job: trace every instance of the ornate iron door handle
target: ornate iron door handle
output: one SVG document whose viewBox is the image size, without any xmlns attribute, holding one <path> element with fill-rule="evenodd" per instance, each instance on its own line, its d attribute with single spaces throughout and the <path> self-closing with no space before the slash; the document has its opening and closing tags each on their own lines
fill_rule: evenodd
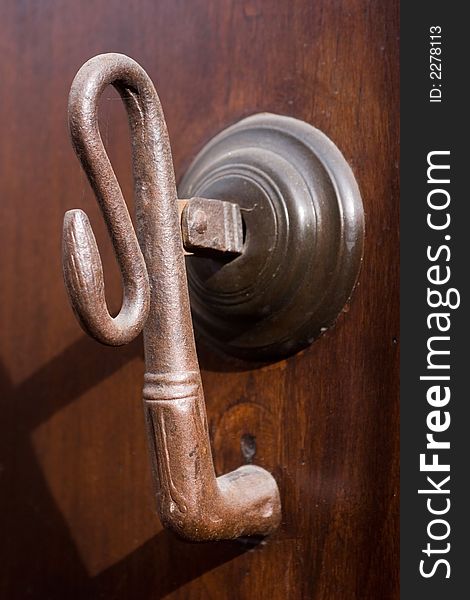
<svg viewBox="0 0 470 600">
<path fill-rule="evenodd" d="M 208 434 L 203 393 L 194 340 L 177 205 L 177 194 L 169 140 L 161 105 L 151 80 L 138 64 L 124 55 L 106 54 L 91 59 L 79 71 L 72 85 L 69 101 L 69 126 L 74 147 L 95 193 L 109 231 L 121 271 L 124 289 L 122 308 L 115 318 L 110 315 L 106 305 L 102 267 L 97 245 L 87 217 L 80 209 L 67 212 L 64 219 L 63 252 L 64 275 L 72 306 L 85 331 L 102 343 L 116 345 L 128 343 L 144 330 L 146 372 L 143 393 L 149 444 L 156 489 L 158 511 L 162 523 L 186 539 L 200 541 L 269 534 L 280 522 L 280 502 L 277 484 L 269 472 L 257 466 L 247 465 L 220 477 L 215 475 Z M 101 93 L 111 83 L 119 92 L 128 112 L 132 143 L 137 231 L 136 235 L 120 188 L 104 148 L 98 128 L 97 104 Z"/>
<path fill-rule="evenodd" d="M 204 400 L 191 320 L 183 248 L 203 252 L 203 257 L 187 264 L 195 324 L 217 349 L 245 359 L 266 360 L 279 359 L 306 347 L 334 323 L 353 291 L 362 261 L 364 226 L 362 201 L 351 169 L 334 143 L 310 124 L 288 117 L 269 114 L 252 115 L 215 136 L 194 159 L 180 186 L 181 197 L 191 198 L 180 225 L 177 195 L 170 147 L 163 112 L 151 80 L 138 64 L 121 54 L 106 54 L 91 59 L 80 69 L 72 85 L 69 101 L 69 125 L 73 144 L 102 210 L 121 270 L 124 289 L 122 308 L 114 319 L 106 306 L 102 266 L 96 242 L 86 215 L 80 210 L 69 211 L 64 218 L 63 266 L 66 284 L 74 311 L 84 329 L 98 341 L 112 345 L 124 345 L 144 330 L 146 372 L 143 395 L 159 516 L 163 524 L 189 540 L 210 540 L 271 533 L 280 522 L 281 512 L 278 486 L 269 472 L 257 466 L 243 466 L 226 475 L 216 477 L 210 449 Z M 100 95 L 110 83 L 119 92 L 128 112 L 132 144 L 137 230 L 136 236 L 123 196 L 99 134 L 97 108 Z M 231 253 L 232 260 L 214 260 L 215 252 Z"/>
</svg>

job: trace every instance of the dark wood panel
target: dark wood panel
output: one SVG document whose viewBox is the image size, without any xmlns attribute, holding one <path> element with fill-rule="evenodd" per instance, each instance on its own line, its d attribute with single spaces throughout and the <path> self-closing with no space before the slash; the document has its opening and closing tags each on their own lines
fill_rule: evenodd
<svg viewBox="0 0 470 600">
<path fill-rule="evenodd" d="M 2 5 L 0 120 L 0 403 L 0 596 L 5 598 L 280 599 L 394 599 L 398 597 L 398 372 L 398 10 L 396 1 L 338 0 L 173 0 L 128 2 L 97 0 L 93 2 L 5 0 Z M 248 434 L 256 438 L 255 462 L 273 470 L 283 494 L 284 520 L 278 533 L 256 548 L 240 543 L 188 545 L 163 532 L 154 514 L 140 395 L 143 368 L 141 339 L 122 349 L 104 348 L 87 339 L 75 323 L 63 287 L 60 262 L 61 223 L 64 210 L 79 206 L 89 213 L 102 251 L 111 305 L 117 308 L 120 298 L 119 277 L 97 208 L 69 144 L 66 126 L 66 107 L 69 84 L 80 65 L 93 54 L 109 51 L 121 51 L 141 62 L 155 82 L 167 117 L 178 178 L 198 149 L 216 132 L 245 115 L 264 110 L 301 118 L 320 128 L 337 143 L 353 167 L 363 195 L 367 221 L 366 253 L 360 283 L 348 310 L 333 329 L 300 356 L 259 369 L 221 359 L 199 346 L 216 466 L 220 473 L 242 463 L 241 439 Z M 131 193 L 128 132 L 124 114 L 115 94 L 110 90 L 102 104 L 102 130 L 128 199 Z"/>
</svg>

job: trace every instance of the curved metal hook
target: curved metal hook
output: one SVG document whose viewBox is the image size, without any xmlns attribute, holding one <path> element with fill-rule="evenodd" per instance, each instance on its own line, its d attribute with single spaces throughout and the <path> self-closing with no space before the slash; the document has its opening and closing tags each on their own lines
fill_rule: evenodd
<svg viewBox="0 0 470 600">
<path fill-rule="evenodd" d="M 110 233 L 123 274 L 126 296 L 121 313 L 113 320 L 107 311 L 104 298 L 101 266 L 95 241 L 86 217 L 80 211 L 67 215 L 65 221 L 64 270 L 73 305 L 85 328 L 96 338 L 107 343 L 120 344 L 132 339 L 144 324 L 144 337 L 146 370 L 143 394 L 150 452 L 161 521 L 182 537 L 193 540 L 224 539 L 248 535 L 266 535 L 278 526 L 281 514 L 278 487 L 272 475 L 260 467 L 245 465 L 226 475 L 216 477 L 210 446 L 203 391 L 195 346 L 177 206 L 177 195 L 169 141 L 161 104 L 150 79 L 140 66 L 128 57 L 116 53 L 96 57 L 84 65 L 75 79 L 70 97 L 69 118 L 73 142 L 98 199 Z M 138 244 L 120 190 L 103 147 L 97 125 L 97 100 L 108 83 L 115 86 L 126 105 L 131 129 L 136 202 Z"/>
<path fill-rule="evenodd" d="M 148 101 L 148 96 L 139 84 L 146 83 L 146 79 L 127 81 L 120 68 L 120 79 L 116 79 L 116 61 L 107 54 L 90 59 L 79 71 L 73 81 L 69 97 L 69 128 L 74 148 L 94 191 L 107 226 L 121 271 L 123 284 L 123 302 L 119 314 L 113 318 L 108 311 L 105 296 L 102 264 L 95 238 L 86 214 L 80 210 L 69 210 L 64 217 L 63 238 L 63 266 L 65 279 L 73 309 L 85 331 L 102 343 L 113 345 L 122 345 L 134 339 L 141 331 L 148 315 L 150 300 L 149 282 L 145 262 L 119 185 L 103 144 L 98 125 L 98 100 L 105 87 L 111 83 L 121 95 L 127 108 L 133 141 L 133 156 L 136 192 L 136 203 L 143 200 L 138 188 L 144 186 L 144 181 L 138 180 L 140 155 L 145 150 L 142 146 L 147 136 L 147 131 L 153 124 L 149 116 L 153 107 Z"/>
</svg>

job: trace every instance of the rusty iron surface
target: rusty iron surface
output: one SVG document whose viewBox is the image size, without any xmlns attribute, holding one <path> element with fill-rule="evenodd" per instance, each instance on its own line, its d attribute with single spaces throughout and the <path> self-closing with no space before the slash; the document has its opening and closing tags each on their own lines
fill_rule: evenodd
<svg viewBox="0 0 470 600">
<path fill-rule="evenodd" d="M 185 202 L 181 214 L 181 227 L 184 249 L 189 253 L 209 256 L 228 255 L 239 256 L 243 250 L 243 225 L 240 207 L 234 203 L 221 200 L 195 197 L 187 201 L 178 200 L 178 204 Z"/>
<path fill-rule="evenodd" d="M 94 191 L 108 229 L 122 274 L 124 293 L 121 311 L 114 319 L 107 309 L 101 260 L 88 218 L 80 209 L 67 212 L 64 219 L 63 252 L 64 275 L 72 306 L 84 330 L 100 342 L 118 346 L 129 342 L 143 330 L 146 368 L 143 397 L 158 509 L 161 522 L 183 538 L 196 541 L 227 539 L 244 536 L 269 534 L 279 525 L 281 513 L 279 493 L 275 480 L 265 469 L 252 465 L 245 465 L 226 475 L 216 477 L 211 453 L 204 399 L 191 319 L 173 165 L 166 125 L 160 102 L 150 78 L 135 61 L 121 54 L 104 54 L 91 59 L 78 71 L 71 88 L 69 102 L 69 125 L 73 145 Z M 120 94 L 128 113 L 131 133 L 135 187 L 137 236 L 134 230 L 121 190 L 103 145 L 98 126 L 98 99 L 108 85 L 113 85 Z"/>
</svg>

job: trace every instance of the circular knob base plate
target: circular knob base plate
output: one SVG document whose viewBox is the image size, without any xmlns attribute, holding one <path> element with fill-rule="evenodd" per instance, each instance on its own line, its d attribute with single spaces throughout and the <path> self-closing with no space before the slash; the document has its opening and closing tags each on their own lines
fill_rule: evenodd
<svg viewBox="0 0 470 600">
<path fill-rule="evenodd" d="M 310 125 L 297 119 L 264 113 L 249 117 L 224 130 L 209 142 L 195 158 L 179 187 L 179 197 L 189 198 L 195 196 L 225 200 L 239 204 L 244 222 L 245 236 L 242 256 L 232 259 L 217 259 L 191 256 L 186 259 L 194 326 L 218 348 L 229 355 L 256 361 L 276 360 L 290 355 L 306 347 L 335 321 L 353 291 L 362 261 L 364 230 L 364 215 L 359 191 L 351 170 L 337 147 L 322 133 Z"/>
</svg>

